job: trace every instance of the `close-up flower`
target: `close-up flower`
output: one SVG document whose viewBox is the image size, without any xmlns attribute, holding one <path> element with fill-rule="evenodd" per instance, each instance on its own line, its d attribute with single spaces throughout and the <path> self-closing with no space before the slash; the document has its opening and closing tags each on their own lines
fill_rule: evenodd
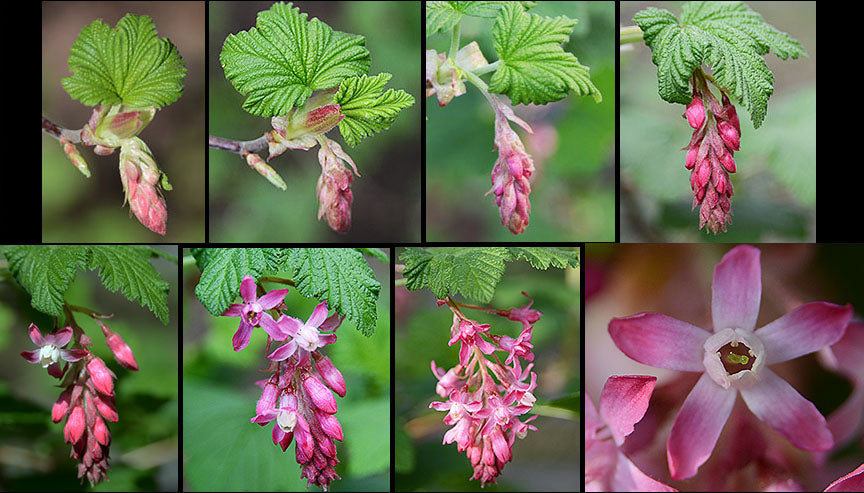
<svg viewBox="0 0 864 493">
<path fill-rule="evenodd" d="M 256 286 L 255 279 L 247 274 L 240 283 L 240 293 L 244 302 L 231 304 L 221 316 L 240 317 L 240 324 L 232 340 L 234 350 L 239 351 L 245 348 L 249 343 L 254 328 L 259 326 L 266 331 L 269 336 L 281 341 L 285 339 L 271 315 L 265 312 L 280 304 L 289 290 L 287 288 L 273 290 L 259 297 L 256 293 Z"/>
</svg>

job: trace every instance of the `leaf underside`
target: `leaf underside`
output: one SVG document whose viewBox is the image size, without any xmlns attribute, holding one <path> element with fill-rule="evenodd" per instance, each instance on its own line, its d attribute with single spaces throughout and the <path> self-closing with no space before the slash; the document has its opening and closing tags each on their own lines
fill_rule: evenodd
<svg viewBox="0 0 864 493">
<path fill-rule="evenodd" d="M 370 66 L 370 56 L 363 36 L 336 31 L 317 18 L 307 21 L 308 14 L 301 14 L 298 9 L 280 2 L 273 5 L 269 10 L 258 13 L 256 27 L 227 36 L 221 52 L 220 60 L 226 76 L 240 93 L 248 97 L 242 107 L 251 114 L 266 117 L 286 115 L 292 107 L 302 106 L 314 91 L 336 87 L 345 79 L 366 74 Z"/>
<path fill-rule="evenodd" d="M 535 268 L 544 270 L 550 267 L 564 268 L 568 266 L 579 266 L 578 253 L 573 251 L 542 247 L 491 247 L 469 248 L 456 247 L 452 248 L 407 248 L 399 258 L 406 264 L 403 274 L 406 279 L 406 287 L 410 290 L 418 290 L 427 288 L 439 299 L 460 293 L 466 297 L 480 303 L 487 303 L 491 301 L 497 285 L 504 273 L 506 262 L 524 258 Z"/>
<path fill-rule="evenodd" d="M 414 103 L 414 98 L 404 91 L 389 89 L 384 92 L 384 87 L 391 77 L 390 73 L 382 73 L 372 77 L 362 76 L 350 78 L 342 82 L 335 96 L 334 102 L 340 105 L 340 111 L 346 116 L 339 122 L 339 129 L 344 139 L 349 145 L 354 146 L 368 136 L 386 129 L 391 125 L 401 110 L 410 106 Z"/>
<path fill-rule="evenodd" d="M 500 58 L 500 65 L 493 75 L 489 87 L 490 92 L 507 94 L 514 104 L 526 103 L 543 104 L 564 99 L 570 91 L 578 95 L 592 95 L 597 102 L 603 100 L 600 92 L 590 80 L 588 67 L 581 65 L 576 57 L 562 48 L 562 44 L 568 42 L 571 32 L 577 21 L 563 16 L 553 18 L 527 13 L 519 3 L 509 2 L 500 12 L 493 27 L 494 47 Z"/>
<path fill-rule="evenodd" d="M 70 51 L 68 66 L 73 75 L 62 79 L 63 86 L 71 97 L 89 106 L 115 104 L 120 103 L 132 107 L 164 107 L 176 101 L 182 94 L 183 82 L 187 69 L 176 47 L 166 38 L 159 38 L 151 18 L 145 15 L 126 14 L 113 28 L 97 19 L 82 29 Z"/>
<path fill-rule="evenodd" d="M 658 87 L 661 98 L 672 103 L 689 104 L 692 97 L 689 81 L 695 70 L 704 64 L 711 67 L 715 81 L 746 107 L 756 129 L 761 125 L 766 114 L 768 100 L 773 92 L 774 77 L 762 56 L 772 51 L 781 59 L 796 58 L 807 55 L 798 41 L 765 22 L 760 15 L 741 2 L 688 2 L 683 5 L 680 22 L 671 12 L 653 7 L 637 12 L 633 21 L 642 29 L 644 42 L 652 51 L 652 60 L 658 68 Z"/>
</svg>

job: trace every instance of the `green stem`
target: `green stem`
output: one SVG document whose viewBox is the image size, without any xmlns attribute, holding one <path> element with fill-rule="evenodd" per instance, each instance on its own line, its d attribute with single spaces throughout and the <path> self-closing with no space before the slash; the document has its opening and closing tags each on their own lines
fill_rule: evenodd
<svg viewBox="0 0 864 493">
<path fill-rule="evenodd" d="M 394 281 L 394 286 L 403 286 L 407 285 L 407 278 L 401 278 Z"/>
<path fill-rule="evenodd" d="M 643 33 L 641 29 L 637 26 L 628 26 L 620 28 L 619 35 L 620 36 L 619 43 L 621 45 L 632 43 L 638 43 L 643 41 Z"/>
<path fill-rule="evenodd" d="M 482 75 L 496 70 L 500 64 L 500 59 L 494 62 L 477 68 L 471 71 L 475 75 Z"/>
<path fill-rule="evenodd" d="M 455 64 L 456 53 L 458 53 L 460 40 L 460 25 L 458 22 L 453 28 L 451 35 L 451 39 L 450 50 L 448 53 L 448 58 L 453 59 Z"/>
</svg>

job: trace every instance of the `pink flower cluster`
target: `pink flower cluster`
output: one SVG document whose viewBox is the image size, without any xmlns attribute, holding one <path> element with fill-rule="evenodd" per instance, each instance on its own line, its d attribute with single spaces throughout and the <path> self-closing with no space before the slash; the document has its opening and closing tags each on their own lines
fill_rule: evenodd
<svg viewBox="0 0 864 493">
<path fill-rule="evenodd" d="M 735 108 L 724 92 L 722 97 L 723 101 L 722 106 L 699 78 L 693 77 L 694 88 L 692 101 L 687 107 L 684 115 L 694 130 L 690 143 L 683 149 L 688 151 L 685 162 L 686 169 L 691 170 L 690 184 L 694 194 L 693 209 L 700 205 L 700 229 L 706 226 L 716 235 L 719 231 L 726 231 L 726 222 L 731 223 L 731 198 L 733 194 L 733 189 L 729 175 L 737 170 L 733 156 L 740 146 L 740 125 Z M 706 111 L 703 97 L 707 99 L 710 111 Z"/>
<path fill-rule="evenodd" d="M 60 387 L 65 387 L 52 409 L 52 421 L 57 424 L 65 418 L 64 441 L 72 445 L 71 457 L 78 461 L 78 478 L 86 478 L 92 486 L 106 478 L 109 467 L 108 459 L 111 437 L 106 421 L 117 422 L 119 418 L 115 405 L 114 384 L 115 375 L 100 358 L 92 354 L 86 347 L 91 344 L 91 339 L 82 333 L 76 340 L 85 349 L 61 349 L 72 341 L 74 329 L 69 326 L 43 337 L 36 324 L 30 324 L 30 338 L 39 348 L 32 351 L 24 351 L 20 354 L 30 363 L 41 363 L 51 376 L 62 380 Z M 119 363 L 125 367 L 137 371 L 138 367 L 131 349 L 119 336 L 97 319 L 102 328 L 109 346 Z M 61 370 L 60 359 L 66 362 Z"/>
<path fill-rule="evenodd" d="M 531 157 L 526 151 L 518 135 L 510 126 L 508 120 L 518 124 L 529 133 L 533 133 L 531 127 L 525 122 L 516 116 L 511 108 L 490 94 L 489 98 L 496 112 L 495 133 L 495 146 L 500 154 L 491 174 L 492 188 L 487 193 L 494 193 L 496 205 L 498 205 L 502 224 L 514 234 L 520 234 L 524 232 L 529 223 L 530 205 L 529 195 L 531 191 L 529 179 L 534 171 L 534 165 Z"/>
<path fill-rule="evenodd" d="M 512 459 L 512 447 L 516 438 L 524 438 L 529 430 L 536 430 L 535 426 L 529 424 L 536 416 L 521 421 L 518 417 L 531 410 L 535 401 L 532 391 L 536 388 L 536 373 L 532 372 L 533 362 L 523 369 L 521 360 L 534 361 L 531 342 L 533 325 L 542 314 L 528 305 L 521 308 L 491 312 L 523 323 L 523 330 L 517 338 L 502 335 L 490 334 L 490 324 L 481 324 L 464 316 L 456 303 L 449 298 L 439 304 L 447 303 L 454 315 L 449 345 L 460 344 L 459 364 L 446 371 L 431 361 L 431 368 L 438 381 L 435 389 L 439 395 L 448 399 L 444 402 L 432 402 L 429 408 L 449 412 L 443 421 L 453 427 L 444 434 L 443 444 L 456 442 L 458 451 L 466 453 L 474 469 L 473 479 L 479 479 L 483 485 L 495 481 L 505 464 Z M 503 351 L 507 353 L 506 361 L 502 364 L 494 352 Z M 492 355 L 494 362 L 485 356 Z"/>
<path fill-rule="evenodd" d="M 674 491 L 641 471 L 631 460 L 629 455 L 649 446 L 652 436 L 664 428 L 660 420 L 673 414 L 678 396 L 687 395 L 674 418 L 666 445 L 666 459 L 671 480 L 692 479 L 713 454 L 721 456 L 709 466 L 701 487 L 708 490 L 725 489 L 724 476 L 754 462 L 760 490 L 769 485 L 765 491 L 804 491 L 805 486 L 795 480 L 802 460 L 789 458 L 788 444 L 811 453 L 814 468 L 824 459 L 823 453 L 849 440 L 864 420 L 864 396 L 858 388 L 848 402 L 827 421 L 817 408 L 769 367 L 818 351 L 831 367 L 843 368 L 854 383 L 863 382 L 860 355 L 864 353 L 864 326 L 850 322 L 853 308 L 820 301 L 804 304 L 764 326 L 756 328 L 762 294 L 760 250 L 746 244 L 731 249 L 715 267 L 711 302 L 713 327 L 710 331 L 662 314 L 649 312 L 610 320 L 608 331 L 617 348 L 634 360 L 650 366 L 700 375 L 694 387 L 678 390 L 673 382 L 663 396 L 648 405 L 657 378 L 645 376 L 611 377 L 600 395 L 600 413 L 586 400 L 586 486 L 591 491 Z M 648 423 L 634 443 L 624 444 L 624 437 L 634 432 L 634 425 L 650 414 Z M 848 487 L 860 489 L 863 479 L 858 469 L 840 480 Z M 778 434 L 767 435 L 756 420 L 763 422 Z M 717 445 L 725 426 L 728 439 L 721 447 Z M 749 411 L 735 406 L 739 394 Z M 834 491 L 842 491 L 837 484 L 831 484 Z M 611 435 L 615 443 L 603 441 Z"/>
<path fill-rule="evenodd" d="M 334 479 L 340 479 L 334 468 L 339 463 L 334 440 L 342 441 L 343 435 L 341 425 L 336 417 L 337 405 L 332 392 L 344 398 L 347 385 L 342 375 L 329 358 L 321 353 L 319 349 L 336 341 L 335 332 L 345 318 L 335 313 L 328 317 L 327 301 L 318 304 L 306 322 L 282 314 L 276 321 L 267 311 L 281 306 L 288 289 L 274 290 L 257 297 L 255 281 L 251 276 L 245 276 L 241 284 L 241 294 L 245 303 L 232 305 L 223 316 L 241 316 L 241 324 L 234 338 L 235 350 L 244 349 L 248 344 L 253 328 L 260 325 L 268 334 L 268 349 L 272 341 L 288 341 L 268 355 L 272 376 L 256 383 L 264 389 L 256 405 L 256 415 L 250 420 L 263 426 L 274 421 L 272 436 L 273 442 L 285 451 L 296 437 L 295 456 L 302 469 L 301 476 L 307 479 L 307 485 L 315 484 L 326 490 Z"/>
</svg>

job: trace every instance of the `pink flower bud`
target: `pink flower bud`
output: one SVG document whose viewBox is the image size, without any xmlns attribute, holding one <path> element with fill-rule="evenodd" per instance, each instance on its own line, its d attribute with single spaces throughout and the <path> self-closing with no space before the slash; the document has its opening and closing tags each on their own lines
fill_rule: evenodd
<svg viewBox="0 0 864 493">
<path fill-rule="evenodd" d="M 278 387 L 274 382 L 270 381 L 264 385 L 263 392 L 256 405 L 256 414 L 261 415 L 266 411 L 276 408 L 276 405 L 278 393 Z M 263 427 L 266 423 L 260 423 Z"/>
<path fill-rule="evenodd" d="M 115 407 L 113 397 L 109 397 L 101 396 L 98 394 L 92 394 L 92 400 L 96 408 L 104 419 L 111 422 L 117 422 L 119 417 Z"/>
<path fill-rule="evenodd" d="M 731 173 L 736 173 L 736 167 L 734 159 L 730 151 L 721 155 L 720 160 L 721 163 L 726 170 Z"/>
<path fill-rule="evenodd" d="M 70 403 L 71 391 L 72 387 L 71 386 L 62 392 L 52 408 L 52 420 L 54 423 L 58 423 L 65 417 L 68 412 Z"/>
<path fill-rule="evenodd" d="M 135 137 L 123 142 L 120 153 L 120 173 L 125 195 L 125 200 L 129 203 L 131 211 L 145 227 L 161 235 L 166 234 L 167 212 L 165 202 L 161 192 L 162 184 L 168 182 L 161 180 L 162 174 L 156 164 L 151 152 L 145 143 L 139 138 Z"/>
<path fill-rule="evenodd" d="M 97 323 L 102 327 L 103 334 L 106 338 L 106 342 L 114 355 L 116 360 L 125 368 L 135 371 L 139 369 L 133 353 L 130 347 L 123 340 L 119 335 L 114 332 L 103 323 L 97 319 Z"/>
<path fill-rule="evenodd" d="M 67 139 L 63 136 L 60 141 L 63 146 L 64 152 L 74 165 L 85 177 L 89 178 L 91 175 L 87 163 L 74 144 L 65 140 Z"/>
<path fill-rule="evenodd" d="M 325 434 L 337 440 L 342 441 L 343 439 L 343 433 L 341 425 L 335 415 L 326 413 L 315 408 L 314 413 Z"/>
<path fill-rule="evenodd" d="M 249 166 L 256 171 L 262 176 L 264 177 L 272 184 L 283 191 L 287 189 L 285 182 L 275 170 L 267 164 L 264 161 L 260 156 L 254 153 L 250 153 L 246 155 L 246 159 Z"/>
<path fill-rule="evenodd" d="M 692 147 L 688 152 L 686 157 L 685 164 L 685 168 L 689 170 L 693 169 L 696 163 L 696 159 L 699 149 L 698 147 Z"/>
<path fill-rule="evenodd" d="M 113 396 L 113 382 L 112 377 L 104 363 L 99 357 L 93 357 L 87 364 L 87 369 L 94 386 L 98 391 L 107 396 Z"/>
<path fill-rule="evenodd" d="M 704 105 L 702 99 L 698 96 L 694 95 L 691 103 L 687 105 L 685 113 L 688 122 L 692 128 L 697 129 L 702 126 L 706 118 Z"/>
<path fill-rule="evenodd" d="M 316 407 L 322 411 L 329 414 L 335 414 L 337 411 L 337 405 L 335 399 L 329 389 L 322 384 L 320 380 L 311 373 L 306 373 L 304 377 L 303 384 L 304 389 L 313 402 Z"/>
<path fill-rule="evenodd" d="M 351 221 L 351 207 L 353 200 L 353 195 L 350 189 L 353 178 L 351 171 L 346 168 L 344 164 L 350 164 L 355 174 L 359 175 L 352 159 L 344 152 L 339 144 L 323 136 L 318 137 L 321 146 L 318 157 L 322 168 L 322 173 L 318 180 L 317 189 L 319 204 L 318 218 L 326 217 L 328 223 L 332 229 L 340 233 L 345 233 L 350 229 Z"/>
<path fill-rule="evenodd" d="M 721 120 L 717 122 L 717 129 L 722 139 L 726 146 L 733 150 L 739 150 L 740 142 L 739 132 L 735 129 L 733 125 L 726 121 Z"/>
<path fill-rule="evenodd" d="M 103 445 L 108 446 L 110 442 L 110 432 L 107 426 L 102 418 L 96 416 L 95 423 L 93 427 L 92 432 L 94 436 L 99 443 Z"/>
<path fill-rule="evenodd" d="M 316 368 L 321 378 L 335 393 L 341 397 L 344 397 L 346 393 L 346 385 L 343 377 L 340 371 L 336 368 L 328 357 L 322 356 L 320 359 L 316 357 Z"/>
<path fill-rule="evenodd" d="M 710 176 L 711 169 L 710 164 L 708 160 L 703 160 L 698 164 L 697 171 L 697 184 L 699 188 L 704 187 L 708 183 Z"/>
<path fill-rule="evenodd" d="M 722 98 L 724 109 L 726 113 L 726 117 L 729 121 L 734 127 L 740 136 L 741 131 L 740 128 L 740 122 L 734 105 L 732 105 L 729 99 L 725 93 L 723 93 Z"/>
<path fill-rule="evenodd" d="M 74 406 L 67 420 L 64 430 L 64 439 L 66 443 L 74 444 L 78 442 L 83 434 L 85 427 L 85 420 L 84 411 L 81 406 Z"/>
</svg>

